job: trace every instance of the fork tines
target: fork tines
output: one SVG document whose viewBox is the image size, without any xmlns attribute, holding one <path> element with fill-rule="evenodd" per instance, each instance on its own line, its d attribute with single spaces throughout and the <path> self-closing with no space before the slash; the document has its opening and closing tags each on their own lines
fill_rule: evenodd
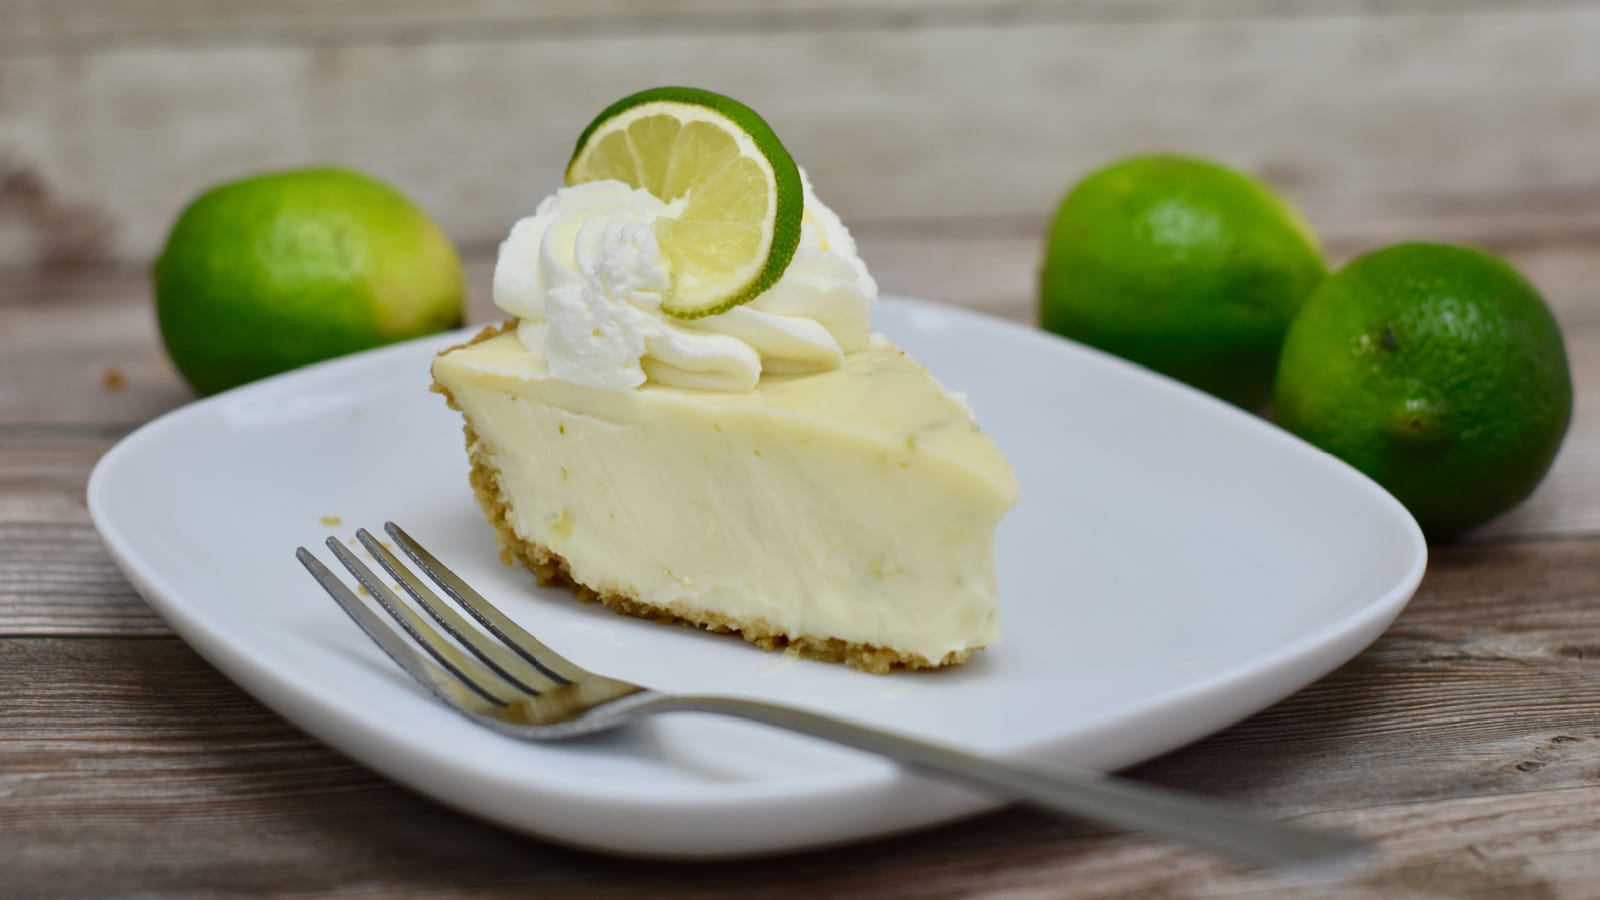
<svg viewBox="0 0 1600 900">
<path fill-rule="evenodd" d="M 379 618 L 361 598 L 305 547 L 298 548 L 296 556 L 337 603 L 402 668 L 453 704 L 502 706 L 580 679 L 584 672 L 517 625 L 392 521 L 384 528 L 404 553 L 453 601 L 483 627 L 473 625 L 397 557 L 388 546 L 363 528 L 355 534 L 361 545 L 431 619 L 425 618 L 398 596 L 381 578 L 336 537 L 327 538 L 328 549 L 427 656 L 418 653 L 414 646 Z"/>
</svg>

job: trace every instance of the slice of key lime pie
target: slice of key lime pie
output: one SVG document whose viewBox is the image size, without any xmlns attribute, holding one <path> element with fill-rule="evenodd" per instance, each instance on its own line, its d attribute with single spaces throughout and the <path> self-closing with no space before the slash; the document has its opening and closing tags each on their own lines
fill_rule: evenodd
<svg viewBox="0 0 1600 900">
<path fill-rule="evenodd" d="M 507 556 L 623 613 L 738 633 L 753 643 L 879 672 L 957 664 L 1000 636 L 992 532 L 1018 495 L 1012 469 L 966 408 L 908 355 L 870 329 L 869 310 L 877 291 L 846 228 L 818 199 L 766 124 L 745 106 L 708 92 L 665 87 L 626 98 L 603 112 L 580 138 L 564 187 L 515 226 L 499 251 L 494 302 L 514 318 L 435 358 L 435 386 L 465 417 L 472 483 Z"/>
</svg>

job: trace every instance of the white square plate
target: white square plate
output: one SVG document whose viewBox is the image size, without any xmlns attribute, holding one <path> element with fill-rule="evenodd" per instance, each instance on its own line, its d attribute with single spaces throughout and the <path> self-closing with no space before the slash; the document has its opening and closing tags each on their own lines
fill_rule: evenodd
<svg viewBox="0 0 1600 900">
<path fill-rule="evenodd" d="M 805 706 L 989 753 L 1113 770 L 1157 755 L 1223 727 L 1292 693 L 1360 652 L 1393 620 L 1419 583 L 1427 551 L 1418 527 L 1395 500 L 1352 469 L 1249 414 L 1124 362 L 1022 326 L 911 300 L 884 300 L 876 310 L 879 327 L 970 400 L 1019 473 L 1023 496 L 996 538 L 1005 640 L 956 670 L 882 677 L 761 652 L 736 639 L 621 617 L 499 563 L 494 538 L 468 489 L 459 418 L 427 389 L 429 357 L 462 336 L 434 337 L 315 366 L 187 406 L 136 431 L 106 455 L 89 481 L 89 509 L 113 557 L 147 601 L 213 665 L 295 724 L 368 766 L 456 808 L 553 840 L 629 854 L 709 858 L 797 849 L 925 826 L 995 805 L 995 800 L 913 776 L 881 760 L 754 726 L 700 715 L 668 715 L 612 735 L 559 745 L 526 745 L 479 728 L 437 703 L 365 638 L 294 560 L 294 549 L 395 519 L 532 632 L 580 664 L 661 689 L 753 696 Z"/>
</svg>

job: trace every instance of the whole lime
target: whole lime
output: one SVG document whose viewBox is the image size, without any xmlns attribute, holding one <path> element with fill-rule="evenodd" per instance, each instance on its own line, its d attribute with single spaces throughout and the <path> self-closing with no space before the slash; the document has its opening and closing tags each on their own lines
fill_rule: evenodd
<svg viewBox="0 0 1600 900">
<path fill-rule="evenodd" d="M 371 177 L 344 169 L 320 168 L 266 174 L 213 187 L 191 203 L 179 217 L 153 270 L 157 316 L 164 343 L 178 370 L 196 391 L 206 395 L 319 360 L 456 327 L 462 322 L 465 290 L 461 262 L 452 244 L 426 214 L 396 189 Z"/>
<path fill-rule="evenodd" d="M 1091 174 L 1078 183 L 1062 201 L 1049 234 L 1041 280 L 1040 321 L 1046 329 L 1115 354 L 1184 381 L 1244 407 L 1259 407 L 1270 397 L 1274 369 L 1285 332 L 1304 299 L 1327 274 L 1315 235 L 1290 205 L 1260 181 L 1211 161 L 1172 155 L 1130 157 Z"/>
<path fill-rule="evenodd" d="M 1479 250 L 1445 244 L 1406 243 L 1361 256 L 1332 277 L 1308 300 L 1286 339 L 1274 392 L 1279 424 L 1372 477 L 1406 505 L 1430 538 L 1441 539 L 1460 533 L 1515 505 L 1529 494 L 1549 469 L 1569 424 L 1574 397 L 1560 328 L 1537 290 L 1505 261 Z"/>
</svg>

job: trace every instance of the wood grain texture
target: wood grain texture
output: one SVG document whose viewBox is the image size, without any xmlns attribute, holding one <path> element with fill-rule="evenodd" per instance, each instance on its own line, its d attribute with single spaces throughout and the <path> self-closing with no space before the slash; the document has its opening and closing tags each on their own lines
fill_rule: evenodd
<svg viewBox="0 0 1600 900">
<path fill-rule="evenodd" d="M 681 81 L 734 92 L 769 116 L 826 198 L 852 223 L 1042 223 L 1069 183 L 1109 157 L 1161 147 L 1215 156 L 1262 173 L 1281 184 L 1319 226 L 1337 231 L 1353 223 L 1476 214 L 1527 205 L 1592 211 L 1600 189 L 1591 151 L 1600 141 L 1600 55 L 1600 8 L 1554 7 L 1390 15 L 1254 15 L 1111 21 L 1000 14 L 931 21 L 779 27 L 754 34 L 740 27 L 635 32 L 551 33 L 510 27 L 435 38 L 345 35 L 263 42 L 126 45 L 0 55 L 0 263 L 149 258 L 185 201 L 213 182 L 261 169 L 332 161 L 370 170 L 409 191 L 463 244 L 486 248 L 555 184 L 578 128 L 604 103 L 643 86 Z"/>
<path fill-rule="evenodd" d="M 12 271 L 0 274 L 0 364 L 5 376 L 0 387 L 0 425 L 84 427 L 102 431 L 131 428 L 194 398 L 166 357 L 159 340 L 148 279 L 143 271 L 132 269 L 121 271 L 95 270 L 53 275 L 47 272 Z"/>
<path fill-rule="evenodd" d="M 171 633 L 112 564 L 90 522 L 83 501 L 89 469 L 112 442 L 111 436 L 75 433 L 31 432 L 0 429 L 0 636 L 41 634 L 62 635 L 93 634 L 134 636 Z"/>
<path fill-rule="evenodd" d="M 760 863 L 696 866 L 619 862 L 525 840 L 446 811 L 368 774 L 306 738 L 235 689 L 177 641 L 0 640 L 0 680 L 26 675 L 36 688 L 0 695 L 0 867 L 27 896 L 90 895 L 112 881 L 128 893 L 380 890 L 459 892 L 571 891 L 588 895 L 731 895 L 761 888 L 890 897 L 915 878 L 951 895 L 972 891 L 1050 892 L 1070 883 L 1074 896 L 1212 896 L 1244 891 L 1283 897 L 1283 884 L 1228 871 L 1195 854 L 1016 810 L 902 839 Z M 1230 730 L 1136 770 L 1136 776 L 1386 838 L 1387 857 L 1379 870 L 1356 885 L 1310 884 L 1298 896 L 1352 896 L 1423 884 L 1497 897 L 1489 888 L 1571 890 L 1595 872 L 1591 856 L 1600 846 L 1600 786 L 1600 622 L 1590 613 L 1600 591 L 1600 544 L 1571 541 L 1448 549 L 1438 554 L 1417 600 L 1375 648 L 1315 686 Z"/>
<path fill-rule="evenodd" d="M 1505 9 L 1504 0 L 1394 0 L 1378 7 L 1362 0 L 1059 0 L 966 0 L 957 3 L 915 0 L 677 0 L 669 5 L 651 0 L 545 0 L 536 4 L 501 0 L 335 0 L 283 0 L 268 5 L 246 0 L 165 0 L 109 4 L 92 0 L 0 0 L 0 50 L 35 53 L 130 43 L 175 43 L 321 39 L 434 39 L 500 33 L 637 33 L 721 30 L 760 32 L 788 29 L 901 28 L 984 22 L 1129 22 L 1301 16 L 1443 14 Z M 1583 0 L 1519 0 L 1521 10 L 1563 9 Z"/>
</svg>

